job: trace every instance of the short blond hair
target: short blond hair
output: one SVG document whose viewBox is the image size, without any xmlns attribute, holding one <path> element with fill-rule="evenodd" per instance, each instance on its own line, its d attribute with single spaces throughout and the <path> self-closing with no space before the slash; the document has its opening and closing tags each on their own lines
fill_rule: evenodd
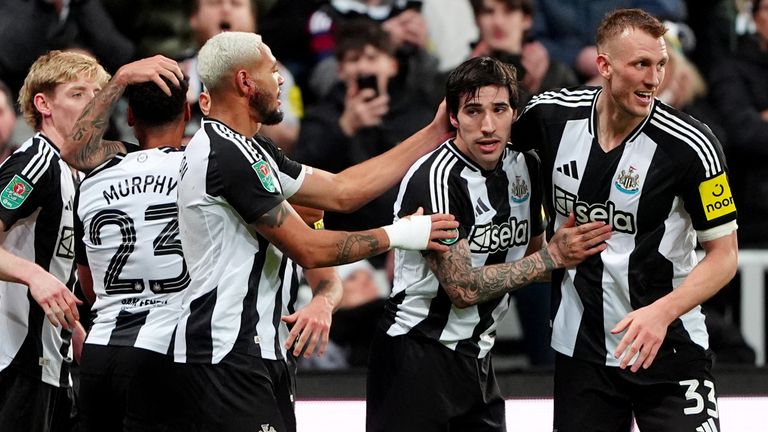
<svg viewBox="0 0 768 432">
<path fill-rule="evenodd" d="M 198 52 L 197 65 L 198 74 L 205 87 L 211 90 L 216 90 L 232 72 L 235 68 L 251 66 L 259 61 L 262 55 L 262 46 L 264 46 L 261 36 L 255 33 L 239 32 L 223 32 L 209 39 Z"/>
<path fill-rule="evenodd" d="M 66 52 L 55 50 L 43 55 L 36 60 L 30 68 L 19 94 L 18 102 L 26 122 L 35 130 L 39 130 L 42 125 L 42 116 L 34 104 L 35 95 L 42 92 L 50 97 L 58 85 L 77 80 L 82 74 L 94 80 L 103 87 L 110 79 L 109 73 L 93 58 L 84 54 L 73 52 Z"/>
</svg>

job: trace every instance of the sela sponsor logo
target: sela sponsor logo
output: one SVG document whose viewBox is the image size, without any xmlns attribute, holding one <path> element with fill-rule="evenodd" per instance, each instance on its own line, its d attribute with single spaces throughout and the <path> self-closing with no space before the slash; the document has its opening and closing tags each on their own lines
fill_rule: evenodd
<svg viewBox="0 0 768 432">
<path fill-rule="evenodd" d="M 616 187 L 620 192 L 631 195 L 636 194 L 639 190 L 639 174 L 635 173 L 636 168 L 630 165 L 629 172 L 622 169 L 620 173 L 616 179 L 614 183 Z"/>
<path fill-rule="evenodd" d="M 711 179 L 704 181 L 699 186 L 699 191 L 701 200 L 705 213 L 706 219 L 709 221 L 736 211 L 735 205 L 725 173 L 721 174 Z"/>
<path fill-rule="evenodd" d="M 595 221 L 601 221 L 612 225 L 615 231 L 624 233 L 633 234 L 637 232 L 635 217 L 632 213 L 626 212 L 616 209 L 616 204 L 609 200 L 603 203 L 590 204 L 582 201 L 578 201 L 578 196 L 567 191 L 555 185 L 555 211 L 566 218 L 573 211 L 577 224 L 583 224 Z"/>
<path fill-rule="evenodd" d="M 512 201 L 516 203 L 520 203 L 525 202 L 529 198 L 530 194 L 529 188 L 527 184 L 524 179 L 520 176 L 516 176 L 515 182 L 510 187 L 510 192 Z"/>
<path fill-rule="evenodd" d="M 529 238 L 529 225 L 528 220 L 519 221 L 514 217 L 510 217 L 508 221 L 498 225 L 491 223 L 473 226 L 468 238 L 468 242 L 470 247 L 470 251 L 474 253 L 493 253 L 504 250 L 511 248 L 510 247 L 527 245 Z"/>
</svg>

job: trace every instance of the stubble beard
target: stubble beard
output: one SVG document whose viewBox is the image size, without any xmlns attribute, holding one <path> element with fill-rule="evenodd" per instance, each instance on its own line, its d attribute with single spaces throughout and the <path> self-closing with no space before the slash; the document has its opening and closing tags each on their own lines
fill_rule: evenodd
<svg viewBox="0 0 768 432">
<path fill-rule="evenodd" d="M 260 118 L 260 122 L 264 125 L 275 125 L 281 122 L 283 119 L 284 114 L 279 107 L 274 109 L 270 109 L 269 105 L 271 101 L 270 97 L 262 93 L 258 93 L 250 97 L 249 103 L 252 109 L 253 108 Z"/>
</svg>

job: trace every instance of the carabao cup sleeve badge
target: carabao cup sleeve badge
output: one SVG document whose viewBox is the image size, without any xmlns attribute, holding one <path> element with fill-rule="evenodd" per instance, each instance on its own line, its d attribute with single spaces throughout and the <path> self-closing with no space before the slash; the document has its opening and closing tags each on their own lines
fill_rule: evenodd
<svg viewBox="0 0 768 432">
<path fill-rule="evenodd" d="M 0 205 L 7 209 L 13 210 L 20 207 L 33 190 L 33 186 L 18 175 L 15 175 L 0 193 Z"/>
<path fill-rule="evenodd" d="M 251 166 L 257 174 L 260 181 L 265 190 L 271 193 L 275 193 L 277 189 L 275 183 L 275 179 L 272 173 L 268 163 L 263 160 L 259 160 Z"/>
</svg>

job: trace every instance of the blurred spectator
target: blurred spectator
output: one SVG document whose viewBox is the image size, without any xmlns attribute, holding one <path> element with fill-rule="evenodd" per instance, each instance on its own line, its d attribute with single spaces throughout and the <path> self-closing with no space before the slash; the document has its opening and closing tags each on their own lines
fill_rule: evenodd
<svg viewBox="0 0 768 432">
<path fill-rule="evenodd" d="M 736 31 L 738 11 L 736 3 L 743 3 L 750 0 L 686 0 L 688 15 L 686 21 L 695 35 L 696 44 L 691 52 L 686 52 L 707 80 L 709 78 L 712 66 L 723 60 L 735 50 L 737 35 Z"/>
<path fill-rule="evenodd" d="M 16 121 L 16 116 L 14 108 L 12 93 L 8 87 L 0 80 L 0 164 L 18 147 L 12 142 L 12 136 Z"/>
<path fill-rule="evenodd" d="M 257 13 L 255 1 L 249 0 L 193 0 L 189 22 L 198 49 L 210 38 L 225 31 L 256 32 L 256 17 Z M 289 71 L 279 63 L 279 70 L 285 81 L 281 88 L 280 97 L 284 114 L 283 121 L 277 125 L 269 126 L 263 126 L 260 133 L 270 138 L 282 148 L 284 152 L 290 154 L 298 137 L 299 125 L 299 119 L 302 114 L 302 104 L 301 93 Z M 203 87 L 197 72 L 197 56 L 196 51 L 188 58 L 180 62 L 181 67 L 190 80 L 188 100 L 193 109 L 193 119 L 189 122 L 185 135 L 191 137 L 200 127 L 199 121 L 202 115 L 197 102 Z"/>
<path fill-rule="evenodd" d="M 710 104 L 707 97 L 708 89 L 705 79 L 694 64 L 684 54 L 676 34 L 670 31 L 664 37 L 667 44 L 669 59 L 666 65 L 665 77 L 658 89 L 658 98 L 665 103 L 674 107 L 688 114 L 705 123 L 712 131 L 721 143 L 725 146 L 727 142 L 727 136 L 716 111 Z"/>
<path fill-rule="evenodd" d="M 544 44 L 552 57 L 572 67 L 583 81 L 587 81 L 598 76 L 596 61 L 597 53 L 595 45 L 595 36 L 598 25 L 606 13 L 618 8 L 639 8 L 659 18 L 682 23 L 686 17 L 685 5 L 682 0 L 537 0 L 534 17 L 533 36 Z"/>
<path fill-rule="evenodd" d="M 727 156 L 730 168 L 730 182 L 739 211 L 739 244 L 743 247 L 768 247 L 768 202 L 764 199 L 768 194 L 768 175 L 763 161 L 768 155 L 768 0 L 755 0 L 752 10 L 756 33 L 740 36 L 736 53 L 731 57 L 715 66 L 712 72 L 711 85 L 713 100 L 719 111 L 728 137 Z"/>
<path fill-rule="evenodd" d="M 390 290 L 390 286 L 383 286 L 382 279 L 376 269 L 366 259 L 357 262 L 335 267 L 342 281 L 343 287 L 343 296 L 339 308 L 334 314 L 330 334 L 330 340 L 324 357 L 315 357 L 308 359 L 302 359 L 301 366 L 308 369 L 325 369 L 362 368 L 367 366 L 370 344 L 371 340 L 384 307 L 384 299 Z"/>
<path fill-rule="evenodd" d="M 422 13 L 426 22 L 429 42 L 428 49 L 439 61 L 438 70 L 442 72 L 448 72 L 457 66 L 470 56 L 472 43 L 478 39 L 478 30 L 472 15 L 472 10 L 467 0 L 423 0 Z"/>
<path fill-rule="evenodd" d="M 337 82 L 336 70 L 338 66 L 333 56 L 339 32 L 345 23 L 351 21 L 369 20 L 380 24 L 391 37 L 397 58 L 400 63 L 400 71 L 413 86 L 422 90 L 436 105 L 442 97 L 442 81 L 432 79 L 438 65 L 438 59 L 427 52 L 428 38 L 426 21 L 420 12 L 422 4 L 421 0 L 332 0 L 327 4 L 323 5 L 310 17 L 309 26 L 311 47 L 318 63 L 311 74 L 309 85 L 313 97 L 319 99 L 325 96 Z"/>
<path fill-rule="evenodd" d="M 394 47 L 387 34 L 380 25 L 368 20 L 355 20 L 343 26 L 338 39 L 336 55 L 339 66 L 336 74 L 340 81 L 331 92 L 314 106 L 310 107 L 302 121 L 299 141 L 294 160 L 332 172 L 339 172 L 346 168 L 385 152 L 429 122 L 433 116 L 435 105 L 422 96 L 419 88 L 410 84 L 399 70 L 399 64 L 394 52 Z M 325 223 L 330 230 L 360 230 L 391 223 L 393 217 L 392 210 L 397 190 L 393 189 L 351 214 L 326 212 Z M 367 75 L 374 76 L 374 88 L 358 88 L 358 78 Z M 380 257 L 375 257 L 377 266 L 381 265 Z"/>
<path fill-rule="evenodd" d="M 179 58 L 190 46 L 190 30 L 188 24 L 189 9 L 192 2 L 188 0 L 102 0 L 103 6 L 112 18 L 118 30 L 136 44 L 136 58 L 142 58 L 160 54 L 172 58 Z"/>
<path fill-rule="evenodd" d="M 561 62 L 550 58 L 545 46 L 539 42 L 531 39 L 529 32 L 532 26 L 533 0 L 470 0 L 480 34 L 480 39 L 473 52 L 473 56 L 491 56 L 516 67 L 523 91 L 521 95 L 518 110 L 525 106 L 531 96 L 550 89 L 575 86 L 578 82 L 572 70 Z"/>
<path fill-rule="evenodd" d="M 30 66 L 42 54 L 53 49 L 64 49 L 79 47 L 89 50 L 107 70 L 113 72 L 132 59 L 134 52 L 133 44 L 118 32 L 99 0 L 2 0 L 0 4 L 0 79 L 4 80 L 14 93 L 18 92 Z"/>
</svg>

